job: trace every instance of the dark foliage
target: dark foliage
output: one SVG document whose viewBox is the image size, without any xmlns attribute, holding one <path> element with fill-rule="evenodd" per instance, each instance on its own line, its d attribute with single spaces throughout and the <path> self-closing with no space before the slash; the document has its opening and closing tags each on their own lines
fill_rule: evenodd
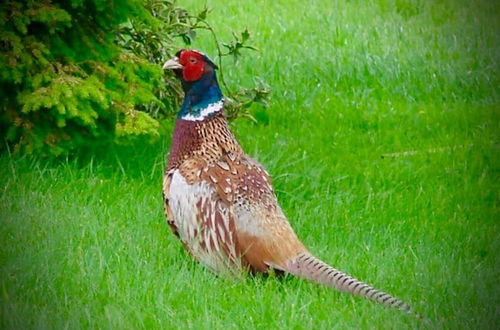
<svg viewBox="0 0 500 330">
<path fill-rule="evenodd" d="M 60 0 L 22 1 L 6 0 L 0 4 L 0 109 L 0 136 L 3 150 L 11 146 L 18 151 L 57 155 L 69 153 L 85 146 L 128 141 L 136 137 L 143 136 L 153 139 L 161 134 L 161 121 L 172 117 L 175 113 L 181 98 L 180 87 L 172 75 L 162 71 L 160 64 L 175 52 L 175 38 L 182 38 L 187 44 L 194 38 L 198 29 L 214 30 L 206 21 L 208 9 L 193 16 L 173 1 L 159 0 L 144 1 L 136 0 Z M 254 101 L 263 100 L 268 91 L 259 87 L 230 94 L 228 113 L 231 118 L 242 116 L 250 117 L 247 106 Z M 247 48 L 248 32 L 244 32 L 241 36 L 225 46 L 230 50 L 226 53 L 219 52 L 219 57 L 226 55 L 239 56 L 241 48 Z"/>
</svg>

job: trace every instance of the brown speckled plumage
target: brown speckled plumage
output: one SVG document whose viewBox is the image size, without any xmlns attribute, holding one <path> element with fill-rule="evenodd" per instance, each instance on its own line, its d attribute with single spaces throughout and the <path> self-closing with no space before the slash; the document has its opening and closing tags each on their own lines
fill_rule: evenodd
<svg viewBox="0 0 500 330">
<path fill-rule="evenodd" d="M 185 159 L 198 158 L 211 162 L 219 158 L 225 153 L 231 153 L 238 155 L 243 152 L 229 128 L 225 119 L 221 113 L 215 116 L 202 121 L 191 121 L 180 119 L 176 121 L 168 163 L 168 170 L 180 166 Z M 212 132 L 217 132 L 216 136 Z"/>
<path fill-rule="evenodd" d="M 201 183 L 207 184 L 213 189 L 211 198 L 217 201 L 213 204 L 200 201 L 195 205 L 199 210 L 197 220 L 203 229 L 195 228 L 193 232 L 194 236 L 203 237 L 199 242 L 202 249 L 208 251 L 217 247 L 224 251 L 223 258 L 240 259 L 235 263 L 253 271 L 267 271 L 269 263 L 279 265 L 295 254 L 307 251 L 295 235 L 277 202 L 268 173 L 255 161 L 243 153 L 242 149 L 231 132 L 223 115 L 221 114 L 203 121 L 193 122 L 177 120 L 164 183 L 165 208 L 170 225 L 178 235 L 178 225 L 169 205 L 170 185 L 173 174 L 177 171 L 184 179 L 189 186 Z M 236 214 L 248 217 L 248 221 L 241 223 L 238 229 L 234 218 Z M 224 219 L 219 213 L 221 209 L 228 213 L 228 226 L 224 226 Z M 199 236 L 201 230 L 210 231 L 216 229 L 216 235 Z M 214 222 L 207 221 L 202 218 L 215 213 Z M 189 242 L 183 242 L 196 258 L 196 252 L 189 247 Z M 234 246 L 228 246 L 231 241 Z M 233 255 L 227 251 L 234 251 Z"/>
</svg>

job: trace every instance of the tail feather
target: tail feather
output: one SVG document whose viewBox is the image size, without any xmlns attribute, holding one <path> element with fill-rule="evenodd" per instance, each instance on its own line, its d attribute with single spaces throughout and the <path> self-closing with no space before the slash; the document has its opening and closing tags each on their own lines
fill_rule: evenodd
<svg viewBox="0 0 500 330">
<path fill-rule="evenodd" d="M 354 278 L 351 276 L 332 267 L 310 254 L 301 253 L 294 259 L 288 262 L 284 270 L 296 276 L 308 279 L 316 283 L 332 287 L 340 291 L 363 297 L 381 304 L 385 306 L 398 309 L 413 314 L 409 305 L 397 298 L 390 295 Z"/>
</svg>

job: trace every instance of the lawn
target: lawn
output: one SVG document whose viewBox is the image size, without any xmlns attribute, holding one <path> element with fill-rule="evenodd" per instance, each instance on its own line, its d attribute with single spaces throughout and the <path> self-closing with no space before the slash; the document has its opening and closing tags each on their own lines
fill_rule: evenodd
<svg viewBox="0 0 500 330">
<path fill-rule="evenodd" d="M 151 145 L 113 146 L 94 155 L 79 155 L 63 160 L 45 160 L 30 156 L 4 154 L 0 158 L 0 242 L 0 278 L 1 328 L 208 328 L 296 328 L 410 328 L 483 329 L 500 327 L 499 189 L 499 22 L 500 6 L 493 1 L 306 1 L 209 1 L 209 19 L 224 41 L 232 32 L 248 28 L 259 52 L 248 51 L 239 62 L 224 61 L 225 78 L 230 86 L 249 85 L 256 79 L 263 79 L 273 90 L 269 109 L 254 108 L 259 124 L 239 119 L 231 125 L 245 150 L 269 170 L 282 207 L 305 244 L 324 261 L 406 301 L 431 321 L 426 325 L 412 316 L 294 278 L 256 277 L 238 281 L 217 277 L 190 259 L 164 222 L 160 189 L 165 156 L 170 144 L 170 135 Z M 200 33 L 192 46 L 212 55 L 217 54 L 209 34 Z M 204 3 L 192 0 L 183 5 L 192 10 L 202 9 Z"/>
</svg>

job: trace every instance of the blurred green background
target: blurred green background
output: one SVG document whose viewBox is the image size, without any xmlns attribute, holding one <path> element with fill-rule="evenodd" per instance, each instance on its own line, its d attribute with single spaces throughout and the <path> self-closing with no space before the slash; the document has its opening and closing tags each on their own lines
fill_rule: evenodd
<svg viewBox="0 0 500 330">
<path fill-rule="evenodd" d="M 162 123 L 165 132 L 151 145 L 147 136 L 127 145 L 107 143 L 94 151 L 53 159 L 5 151 L 0 158 L 1 206 L 0 295 L 2 328 L 298 328 L 498 328 L 499 318 L 498 142 L 499 122 L 499 3 L 492 1 L 299 1 L 185 1 L 181 5 L 193 14 L 207 6 L 213 10 L 206 16 L 220 40 L 231 40 L 232 33 L 248 28 L 258 52 L 245 50 L 237 63 L 227 56 L 223 61 L 224 77 L 231 89 L 253 86 L 262 79 L 272 90 L 268 109 L 256 104 L 250 109 L 257 122 L 241 119 L 230 124 L 245 150 L 269 170 L 280 202 L 294 229 L 311 251 L 330 264 L 412 304 L 415 310 L 432 320 L 425 325 L 413 317 L 297 279 L 251 278 L 241 282 L 217 277 L 191 260 L 164 224 L 161 196 L 161 178 L 173 123 L 171 119 Z M 209 31 L 199 31 L 191 46 L 215 57 L 216 47 Z M 179 37 L 170 46 L 187 47 Z"/>
</svg>

